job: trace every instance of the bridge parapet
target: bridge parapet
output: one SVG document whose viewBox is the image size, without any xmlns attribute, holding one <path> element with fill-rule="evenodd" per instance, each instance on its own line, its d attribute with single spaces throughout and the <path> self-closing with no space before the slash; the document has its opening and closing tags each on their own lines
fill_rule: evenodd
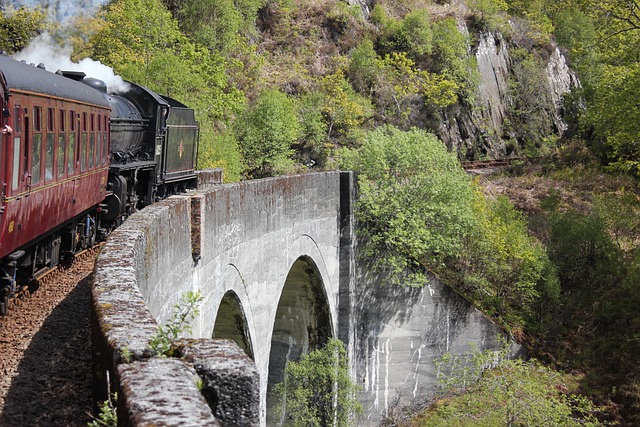
<svg viewBox="0 0 640 427">
<path fill-rule="evenodd" d="M 159 280 L 166 262 L 177 262 L 178 253 L 168 247 L 186 249 L 177 242 L 187 242 L 186 248 L 189 255 L 189 197 L 176 197 L 153 206 L 131 217 L 107 242 L 97 262 L 93 290 L 93 342 L 96 365 L 94 376 L 96 401 L 106 400 L 109 381 L 112 391 L 118 391 L 118 410 L 119 426 L 152 425 L 155 417 L 167 425 L 202 426 L 232 425 L 250 426 L 259 424 L 258 397 L 258 375 L 254 364 L 233 342 L 226 340 L 200 339 L 176 342 L 176 359 L 157 358 L 148 346 L 157 331 L 158 323 L 148 308 L 149 300 L 156 300 L 150 281 Z M 145 298 L 140 290 L 152 293 Z M 162 292 L 156 292 L 160 298 L 167 296 Z M 182 277 L 169 275 L 169 280 Z M 233 403 L 223 401 L 234 397 Z M 227 410 L 230 405 L 234 406 L 234 411 Z M 235 399 L 240 394 L 244 399 Z"/>
</svg>

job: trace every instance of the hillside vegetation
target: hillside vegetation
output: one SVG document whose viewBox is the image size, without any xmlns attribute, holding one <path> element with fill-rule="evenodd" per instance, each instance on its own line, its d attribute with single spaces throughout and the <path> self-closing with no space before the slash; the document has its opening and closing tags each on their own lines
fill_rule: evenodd
<svg viewBox="0 0 640 427">
<path fill-rule="evenodd" d="M 531 402 L 552 403 L 543 407 L 555 412 L 578 392 L 593 398 L 601 410 L 589 404 L 569 406 L 562 425 L 615 421 L 625 425 L 640 425 L 640 317 L 636 311 L 640 300 L 640 200 L 638 186 L 640 151 L 640 102 L 640 4 L 635 0 L 378 0 L 363 2 L 332 0 L 111 0 L 58 23 L 62 10 L 58 2 L 45 2 L 30 10 L 17 0 L 0 5 L 0 49 L 12 55 L 48 33 L 60 45 L 68 44 L 74 60 L 90 57 L 112 67 L 118 75 L 193 106 L 201 126 L 199 168 L 223 167 L 227 181 L 346 167 L 358 171 L 361 197 L 358 207 L 363 253 L 397 285 L 420 285 L 430 275 L 438 276 L 494 319 L 547 367 L 532 362 L 498 367 L 533 391 Z M 509 61 L 502 130 L 480 122 L 471 143 L 447 146 L 437 137 L 466 110 L 468 116 L 483 117 L 478 103 L 481 75 L 475 53 L 482 38 L 494 41 L 494 49 L 508 49 Z M 461 170 L 459 160 L 483 158 L 495 153 L 545 159 L 514 166 L 508 174 L 472 179 Z M 546 77 L 546 63 L 559 46 L 582 82 L 556 106 Z M 470 411 L 457 401 L 462 390 L 451 388 L 430 413 L 460 418 Z M 481 406 L 497 396 L 499 370 L 478 376 L 476 391 Z M 540 417 L 531 422 L 508 416 L 503 425 L 545 424 Z M 477 415 L 476 425 L 493 425 L 495 415 Z M 557 113 L 563 113 L 563 129 L 558 128 Z M 559 393 L 544 394 L 550 387 Z"/>
</svg>

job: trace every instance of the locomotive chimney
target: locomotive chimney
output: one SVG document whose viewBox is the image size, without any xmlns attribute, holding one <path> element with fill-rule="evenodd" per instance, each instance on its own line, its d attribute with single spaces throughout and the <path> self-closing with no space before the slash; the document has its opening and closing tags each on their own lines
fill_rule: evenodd
<svg viewBox="0 0 640 427">
<path fill-rule="evenodd" d="M 60 70 L 56 71 L 56 74 L 72 79 L 72 80 L 81 81 L 86 77 L 85 73 L 81 71 L 67 71 Z"/>
</svg>

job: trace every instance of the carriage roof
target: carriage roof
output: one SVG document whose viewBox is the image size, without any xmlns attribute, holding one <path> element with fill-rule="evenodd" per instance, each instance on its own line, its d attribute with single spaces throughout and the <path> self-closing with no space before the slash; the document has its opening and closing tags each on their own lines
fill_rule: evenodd
<svg viewBox="0 0 640 427">
<path fill-rule="evenodd" d="M 15 60 L 5 55 L 0 55 L 0 71 L 5 77 L 9 94 L 13 91 L 24 91 L 41 94 L 53 97 L 67 99 L 99 106 L 109 108 L 109 104 L 101 92 L 83 83 L 25 62 Z"/>
</svg>

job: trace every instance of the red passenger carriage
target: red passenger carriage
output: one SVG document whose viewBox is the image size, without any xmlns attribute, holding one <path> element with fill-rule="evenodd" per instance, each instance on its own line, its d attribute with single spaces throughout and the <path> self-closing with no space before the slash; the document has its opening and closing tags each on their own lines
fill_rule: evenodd
<svg viewBox="0 0 640 427">
<path fill-rule="evenodd" d="M 0 55 L 1 102 L 4 123 L 12 127 L 12 133 L 1 135 L 0 152 L 0 314 L 6 314 L 9 297 L 15 293 L 16 277 L 21 276 L 33 277 L 40 270 L 57 265 L 62 255 L 89 246 L 95 238 L 98 228 L 96 210 L 105 197 L 109 165 L 109 105 L 104 96 L 94 89 L 78 81 Z"/>
</svg>

